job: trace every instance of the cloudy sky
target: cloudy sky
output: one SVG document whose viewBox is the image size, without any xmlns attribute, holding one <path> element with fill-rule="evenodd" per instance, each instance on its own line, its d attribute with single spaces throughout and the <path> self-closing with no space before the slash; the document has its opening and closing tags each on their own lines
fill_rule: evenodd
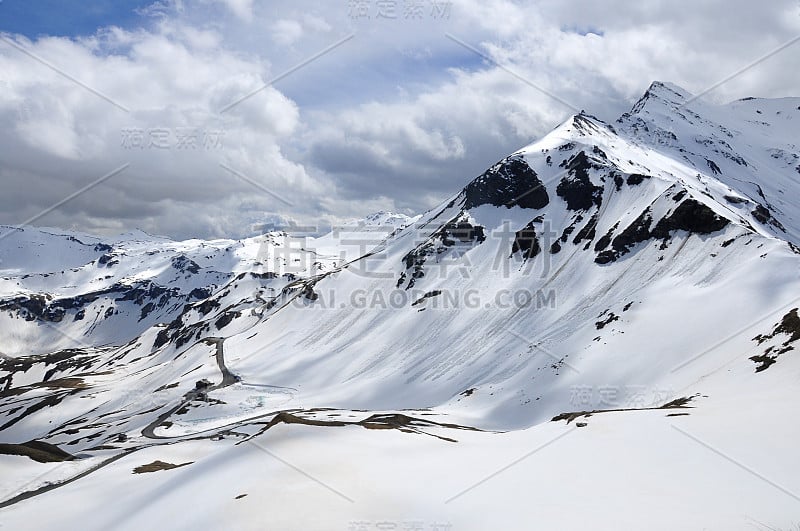
<svg viewBox="0 0 800 531">
<path fill-rule="evenodd" d="M 796 73 L 800 60 L 800 2 L 796 0 L 652 0 L 647 2 L 620 0 L 327 0 L 323 1 L 207 0 L 0 0 L 0 223 L 53 226 L 106 234 L 139 229 L 176 238 L 249 236 L 260 223 L 293 220 L 306 225 L 335 223 L 383 209 L 411 214 L 435 206 L 504 155 L 536 139 L 581 108 L 610 121 L 629 108 L 653 80 L 673 81 L 695 94 L 731 77 L 704 97 L 719 103 L 747 96 L 777 97 L 800 94 Z"/>
</svg>

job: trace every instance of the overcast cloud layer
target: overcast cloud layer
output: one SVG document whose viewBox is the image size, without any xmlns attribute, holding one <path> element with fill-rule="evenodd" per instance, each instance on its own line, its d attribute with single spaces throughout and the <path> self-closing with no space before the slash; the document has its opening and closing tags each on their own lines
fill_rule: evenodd
<svg viewBox="0 0 800 531">
<path fill-rule="evenodd" d="M 114 234 L 136 228 L 177 238 L 252 235 L 254 225 L 283 218 L 321 226 L 385 209 L 408 213 L 420 212 L 447 198 L 496 160 L 542 135 L 581 108 L 610 121 L 626 110 L 654 80 L 671 81 L 697 94 L 800 35 L 800 2 L 791 0 L 756 3 L 744 0 L 630 2 L 621 0 L 512 2 L 508 0 L 273 2 L 247 0 L 160 1 L 144 11 L 137 26 L 99 28 L 93 34 L 29 39 L 2 25 L 2 11 L 10 0 L 0 4 L 0 180 L 0 224 L 19 224 L 35 218 L 35 224 Z M 706 94 L 710 100 L 727 101 L 747 96 L 797 96 L 798 41 Z M 239 103 L 232 104 L 337 42 L 335 48 Z M 120 168 L 119 172 L 39 218 L 40 212 Z M 491 61 L 507 66 L 523 81 Z"/>
</svg>

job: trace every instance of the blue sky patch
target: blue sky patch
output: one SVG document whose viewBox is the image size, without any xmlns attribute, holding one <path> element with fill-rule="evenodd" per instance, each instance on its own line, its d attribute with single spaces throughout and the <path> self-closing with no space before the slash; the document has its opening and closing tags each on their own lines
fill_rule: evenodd
<svg viewBox="0 0 800 531">
<path fill-rule="evenodd" d="M 136 11 L 151 4 L 152 0 L 96 0 L 89 2 L 82 0 L 0 0 L 0 31 L 24 35 L 32 40 L 45 35 L 74 37 L 94 34 L 98 28 L 114 25 L 125 28 L 139 26 L 145 18 Z"/>
</svg>

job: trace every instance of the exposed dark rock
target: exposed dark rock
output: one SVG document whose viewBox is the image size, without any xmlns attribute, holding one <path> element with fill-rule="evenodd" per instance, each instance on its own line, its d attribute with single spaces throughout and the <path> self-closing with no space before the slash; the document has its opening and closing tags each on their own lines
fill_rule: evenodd
<svg viewBox="0 0 800 531">
<path fill-rule="evenodd" d="M 651 213 L 649 209 L 644 212 L 629 226 L 620 233 L 611 243 L 613 251 L 605 250 L 606 234 L 596 246 L 594 250 L 603 250 L 594 261 L 599 264 L 606 264 L 613 261 L 626 254 L 636 244 L 655 238 L 661 239 L 666 242 L 671 236 L 671 231 L 682 230 L 698 234 L 709 234 L 720 230 L 728 225 L 729 221 L 725 218 L 719 216 L 705 205 L 693 199 L 686 199 L 671 214 L 660 220 L 651 231 L 652 220 Z"/>
<path fill-rule="evenodd" d="M 613 178 L 617 192 L 621 190 L 624 183 L 625 182 L 621 175 L 615 172 L 613 172 Z"/>
<path fill-rule="evenodd" d="M 724 198 L 727 201 L 732 204 L 737 204 L 748 203 L 747 199 L 728 195 L 725 195 Z"/>
<path fill-rule="evenodd" d="M 484 227 L 477 225 L 472 225 L 463 213 L 447 223 L 440 229 L 431 235 L 427 240 L 405 255 L 403 259 L 406 269 L 412 270 L 406 289 L 413 288 L 416 279 L 425 276 L 424 266 L 429 256 L 439 254 L 456 245 L 471 245 L 483 243 L 486 238 Z M 398 282 L 398 288 L 406 278 L 404 274 Z"/>
<path fill-rule="evenodd" d="M 440 290 L 432 290 L 434 291 L 427 292 L 420 298 L 410 304 L 413 306 L 415 306 L 421 303 L 427 299 L 441 295 L 442 291 Z"/>
<path fill-rule="evenodd" d="M 451 237 L 457 239 L 463 243 L 475 241 L 481 243 L 486 240 L 484 228 L 481 226 L 474 226 L 470 223 L 468 221 L 462 220 L 463 221 L 451 222 L 445 225 L 443 229 L 445 238 Z"/>
<path fill-rule="evenodd" d="M 606 154 L 599 146 L 595 145 L 592 150 L 593 154 L 604 160 L 608 160 L 608 158 Z"/>
<path fill-rule="evenodd" d="M 199 313 L 204 316 L 213 310 L 220 306 L 220 302 L 215 299 L 206 299 L 200 303 L 195 306 Z"/>
<path fill-rule="evenodd" d="M 150 301 L 167 296 L 165 300 L 179 295 L 179 290 L 176 288 L 167 288 L 158 285 L 149 280 L 143 283 L 131 286 L 127 286 L 120 284 L 114 286 L 114 289 L 123 293 L 118 297 L 114 301 L 131 301 L 138 305 L 143 305 L 146 301 Z"/>
<path fill-rule="evenodd" d="M 222 314 L 214 323 L 217 329 L 221 329 L 227 326 L 235 318 L 240 317 L 240 312 L 233 311 L 229 311 Z"/>
<path fill-rule="evenodd" d="M 784 232 L 785 232 L 785 229 L 780 222 L 775 219 L 769 209 L 758 203 L 755 209 L 751 212 L 755 219 L 764 224 L 768 224 L 773 226 Z"/>
<path fill-rule="evenodd" d="M 650 176 L 641 174 L 630 174 L 627 178 L 627 185 L 638 185 L 642 183 L 646 179 L 650 179 Z"/>
<path fill-rule="evenodd" d="M 760 222 L 765 224 L 768 223 L 771 217 L 769 210 L 762 205 L 758 204 L 754 210 L 753 209 L 752 215 Z"/>
<path fill-rule="evenodd" d="M 549 197 L 543 183 L 534 171 L 520 155 L 505 158 L 493 166 L 480 176 L 467 185 L 464 190 L 465 198 L 464 209 L 470 209 L 486 204 L 509 207 L 518 206 L 524 208 L 541 209 L 549 203 Z"/>
<path fill-rule="evenodd" d="M 570 224 L 567 228 L 566 226 L 559 239 L 562 243 L 566 243 L 568 240 L 571 234 L 575 231 L 576 225 L 581 219 L 577 219 Z"/>
<path fill-rule="evenodd" d="M 313 288 L 313 284 L 308 284 L 304 286 L 302 293 L 301 291 L 301 296 L 310 301 L 315 301 L 319 299 L 319 295 L 315 292 Z"/>
<path fill-rule="evenodd" d="M 776 359 L 766 354 L 761 355 L 756 355 L 748 358 L 757 364 L 756 369 L 755 368 L 756 373 L 761 372 L 767 369 L 772 365 L 776 363 Z"/>
<path fill-rule="evenodd" d="M 785 334 L 790 337 L 783 344 L 787 345 L 800 339 L 800 318 L 797 307 L 786 314 L 770 335 L 760 335 L 755 337 L 754 340 L 761 344 L 767 340 L 773 338 L 779 334 Z"/>
<path fill-rule="evenodd" d="M 194 288 L 189 294 L 189 298 L 191 298 L 200 300 L 208 298 L 212 295 L 212 290 L 209 288 Z"/>
<path fill-rule="evenodd" d="M 180 256 L 173 258 L 171 262 L 173 268 L 177 269 L 178 271 L 191 273 L 192 274 L 196 274 L 200 271 L 200 266 L 190 259 L 184 255 L 180 255 Z"/>
<path fill-rule="evenodd" d="M 614 238 L 611 245 L 614 250 L 620 255 L 627 253 L 633 246 L 650 238 L 650 233 L 649 229 L 652 222 L 651 212 L 647 209 L 630 225 L 623 230 L 618 236 Z"/>
<path fill-rule="evenodd" d="M 753 338 L 759 345 L 780 335 L 785 335 L 789 337 L 778 347 L 770 347 L 765 350 L 763 354 L 750 357 L 751 360 L 758 364 L 755 372 L 762 372 L 777 362 L 777 357 L 795 349 L 792 344 L 800 339 L 800 317 L 798 314 L 798 307 L 788 312 L 776 326 L 771 333 L 765 335 L 761 334 Z"/>
<path fill-rule="evenodd" d="M 602 329 L 606 326 L 612 322 L 620 320 L 618 316 L 612 312 L 606 318 L 596 322 L 595 325 L 598 330 Z"/>
<path fill-rule="evenodd" d="M 274 272 L 266 272 L 260 273 L 250 272 L 249 274 L 252 278 L 262 280 L 270 280 L 278 278 L 278 274 Z M 203 297 L 198 297 L 201 298 Z"/>
<path fill-rule="evenodd" d="M 597 214 L 594 214 L 590 219 L 586 225 L 580 229 L 573 240 L 573 243 L 577 245 L 578 244 L 585 240 L 591 241 L 595 238 L 596 234 L 596 227 L 598 219 Z"/>
<path fill-rule="evenodd" d="M 576 211 L 581 210 L 588 210 L 593 204 L 599 207 L 602 202 L 603 188 L 592 183 L 589 177 L 589 169 L 601 167 L 590 159 L 585 152 L 583 150 L 563 163 L 570 174 L 562 179 L 556 189 L 557 195 L 566 201 L 568 209 Z"/>
<path fill-rule="evenodd" d="M 605 250 L 611 243 L 612 239 L 614 233 L 618 227 L 619 223 L 616 223 L 606 234 L 600 237 L 596 243 L 594 250 L 598 252 Z"/>
<path fill-rule="evenodd" d="M 651 237 L 650 226 L 652 222 L 651 212 L 648 208 L 632 223 L 611 241 L 612 250 L 605 250 L 613 232 L 617 229 L 617 224 L 605 235 L 598 241 L 594 251 L 601 251 L 595 259 L 595 262 L 601 265 L 616 261 L 620 257 L 628 253 L 631 248 L 637 244 L 650 239 Z"/>
<path fill-rule="evenodd" d="M 140 321 L 144 319 L 155 309 L 155 305 L 151 302 L 148 302 L 141 310 L 139 320 Z"/>
<path fill-rule="evenodd" d="M 523 259 L 535 258 L 541 251 L 540 244 L 534 227 L 533 226 L 533 222 L 530 222 L 522 229 L 515 234 L 515 239 L 512 246 L 512 253 L 522 252 Z"/>
<path fill-rule="evenodd" d="M 617 257 L 616 253 L 613 251 L 607 250 L 602 252 L 596 257 L 594 261 L 598 264 L 603 265 L 616 261 Z"/>
<path fill-rule="evenodd" d="M 709 234 L 723 229 L 730 223 L 727 219 L 718 215 L 710 208 L 704 204 L 690 198 L 684 201 L 668 216 L 659 221 L 652 232 L 653 237 L 668 239 L 671 231 L 682 230 L 698 234 Z"/>
<path fill-rule="evenodd" d="M 72 309 L 74 306 L 71 299 L 65 299 L 53 301 L 49 301 L 44 295 L 34 294 L 28 296 L 21 296 L 10 299 L 0 301 L 0 310 L 5 310 L 15 312 L 28 321 L 41 320 L 41 321 L 57 323 L 62 321 L 68 309 Z"/>
<path fill-rule="evenodd" d="M 169 342 L 170 338 L 170 328 L 162 328 L 158 333 L 154 341 L 154 348 L 158 349 L 165 345 Z"/>
<path fill-rule="evenodd" d="M 684 190 L 680 190 L 679 192 L 675 194 L 672 198 L 674 202 L 680 202 L 685 196 L 686 198 L 687 192 Z"/>
</svg>

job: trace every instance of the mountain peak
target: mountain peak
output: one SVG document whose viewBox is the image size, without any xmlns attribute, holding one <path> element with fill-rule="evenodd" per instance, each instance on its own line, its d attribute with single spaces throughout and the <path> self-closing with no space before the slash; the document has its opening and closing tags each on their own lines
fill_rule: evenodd
<svg viewBox="0 0 800 531">
<path fill-rule="evenodd" d="M 656 103 L 660 105 L 666 105 L 672 108 L 675 108 L 685 104 L 694 96 L 679 86 L 672 83 L 659 81 L 653 81 L 644 94 L 634 105 L 628 114 L 637 114 L 641 112 L 646 108 Z"/>
</svg>

